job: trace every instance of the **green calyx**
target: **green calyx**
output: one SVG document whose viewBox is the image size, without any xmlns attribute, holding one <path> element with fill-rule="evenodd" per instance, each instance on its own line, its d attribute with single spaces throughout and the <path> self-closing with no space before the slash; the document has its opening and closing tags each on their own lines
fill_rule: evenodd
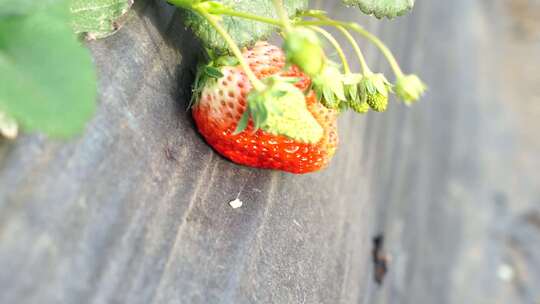
<svg viewBox="0 0 540 304">
<path fill-rule="evenodd" d="M 247 97 L 248 103 L 247 108 L 238 124 L 235 134 L 238 134 L 246 129 L 250 118 L 252 119 L 254 126 L 254 130 L 261 129 L 269 133 L 277 135 L 282 135 L 298 141 L 309 143 L 316 143 L 323 137 L 323 129 L 308 110 L 303 92 L 297 88 L 290 82 L 278 77 L 271 77 L 264 80 L 267 85 L 265 90 L 260 92 L 256 91 L 252 91 Z"/>
<path fill-rule="evenodd" d="M 338 109 L 342 102 L 346 101 L 345 91 L 340 70 L 332 62 L 327 62 L 322 71 L 312 79 L 312 88 L 315 92 L 319 101 L 326 107 L 332 109 Z"/>
<path fill-rule="evenodd" d="M 345 93 L 346 101 L 342 107 L 343 109 L 350 108 L 356 112 L 362 114 L 369 112 L 370 107 L 367 101 L 363 100 L 362 96 L 359 91 L 359 85 L 363 77 L 361 74 L 351 73 L 343 75 L 343 82 Z"/>
<path fill-rule="evenodd" d="M 195 104 L 200 97 L 202 91 L 207 83 L 215 81 L 223 77 L 223 73 L 221 72 L 221 68 L 225 66 L 237 66 L 239 63 L 235 57 L 231 56 L 222 56 L 214 58 L 216 55 L 209 53 L 209 59 L 207 59 L 211 61 L 206 64 L 200 64 L 198 65 L 192 90 L 192 95 L 190 100 L 189 107 Z"/>
<path fill-rule="evenodd" d="M 404 75 L 397 79 L 395 87 L 395 92 L 398 97 L 403 100 L 406 105 L 410 105 L 419 99 L 424 93 L 427 89 L 427 87 L 421 80 L 418 76 L 412 74 L 410 75 Z"/>
<path fill-rule="evenodd" d="M 391 84 L 389 83 L 384 75 L 380 73 L 365 75 L 362 79 L 359 84 L 359 90 L 361 97 L 362 102 L 366 102 L 373 110 L 378 112 L 382 112 L 386 111 L 388 104 L 388 98 L 392 88 Z"/>
<path fill-rule="evenodd" d="M 306 28 L 298 27 L 293 29 L 287 33 L 283 46 L 286 56 L 287 62 L 290 64 L 294 64 L 311 77 L 318 75 L 324 67 L 325 59 L 324 51 L 315 32 Z"/>
</svg>

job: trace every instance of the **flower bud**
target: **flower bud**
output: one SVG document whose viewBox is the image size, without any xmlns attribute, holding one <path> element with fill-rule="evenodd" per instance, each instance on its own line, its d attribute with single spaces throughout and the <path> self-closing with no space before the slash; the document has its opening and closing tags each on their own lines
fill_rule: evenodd
<svg viewBox="0 0 540 304">
<path fill-rule="evenodd" d="M 310 77 L 314 77 L 322 71 L 325 63 L 325 54 L 317 35 L 315 32 L 306 28 L 295 28 L 287 34 L 283 47 L 286 54 L 287 62 L 296 65 Z"/>
<path fill-rule="evenodd" d="M 361 95 L 363 101 L 364 101 L 374 110 L 380 112 L 386 111 L 388 104 L 388 96 L 391 91 L 391 85 L 383 74 L 379 73 L 373 74 L 365 75 L 360 82 L 359 87 L 359 91 Z"/>
<path fill-rule="evenodd" d="M 346 100 L 343 108 L 350 108 L 356 112 L 363 114 L 368 112 L 370 108 L 367 102 L 362 100 L 362 96 L 359 93 L 359 84 L 363 77 L 361 74 L 354 74 L 350 73 L 352 74 L 347 74 L 343 75 L 343 82 L 345 93 Z"/>
<path fill-rule="evenodd" d="M 409 75 L 405 75 L 396 80 L 395 91 L 397 96 L 404 101 L 405 104 L 409 105 L 413 103 L 419 99 L 427 89 L 426 85 L 422 82 L 418 76 L 413 74 Z"/>
<path fill-rule="evenodd" d="M 328 62 L 324 67 L 321 73 L 315 76 L 312 80 L 312 87 L 317 95 L 318 99 L 322 104 L 328 108 L 333 109 L 337 109 L 342 101 L 346 101 L 344 89 L 343 82 L 342 80 L 343 76 L 337 67 L 332 62 Z"/>
</svg>

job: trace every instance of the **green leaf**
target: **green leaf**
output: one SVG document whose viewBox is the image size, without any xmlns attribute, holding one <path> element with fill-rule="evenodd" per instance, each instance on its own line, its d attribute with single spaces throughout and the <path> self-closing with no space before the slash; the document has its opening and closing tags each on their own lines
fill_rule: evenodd
<svg viewBox="0 0 540 304">
<path fill-rule="evenodd" d="M 237 58 L 233 56 L 220 56 L 214 61 L 214 65 L 217 67 L 226 66 L 235 66 L 239 64 L 239 62 Z"/>
<path fill-rule="evenodd" d="M 236 17 L 223 16 L 221 22 L 223 26 L 240 47 L 252 45 L 257 41 L 268 37 L 275 29 L 273 26 Z M 214 50 L 218 53 L 224 53 L 228 52 L 228 48 L 220 35 L 213 29 L 209 23 L 197 14 L 189 10 L 182 10 L 185 22 L 201 40 L 204 46 Z M 278 18 L 274 8 L 272 0 L 221 0 L 220 2 L 238 11 L 247 12 L 265 17 Z M 301 10 L 307 8 L 308 0 L 283 0 L 289 14 L 293 16 L 297 10 Z"/>
<path fill-rule="evenodd" d="M 206 66 L 205 69 L 205 74 L 210 77 L 213 78 L 218 79 L 224 77 L 223 73 L 218 69 L 214 67 L 208 66 Z"/>
<path fill-rule="evenodd" d="M 238 123 L 237 127 L 233 134 L 236 135 L 242 132 L 247 128 L 250 116 L 250 111 L 248 107 L 244 112 L 239 122 Z"/>
<path fill-rule="evenodd" d="M 347 5 L 353 5 L 357 6 L 366 14 L 370 15 L 374 15 L 378 18 L 384 18 L 382 17 L 393 18 L 404 14 L 411 10 L 414 5 L 415 0 L 341 0 Z"/>
<path fill-rule="evenodd" d="M 71 4 L 70 8 L 73 18 L 72 26 L 76 33 L 84 35 L 88 39 L 96 39 L 103 38 L 112 34 L 118 30 L 126 14 L 133 3 L 133 0 L 70 0 Z"/>
<path fill-rule="evenodd" d="M 31 131 L 41 131 L 55 137 L 67 137 L 81 132 L 94 111 L 96 95 L 96 79 L 89 51 L 82 46 L 73 33 L 69 23 L 70 18 L 67 2 L 57 1 L 46 9 L 31 12 L 27 15 L 16 15 L 0 17 L 0 109 L 16 120 L 25 129 Z"/>
<path fill-rule="evenodd" d="M 4 0 L 0 0 L 0 17 L 5 16 L 21 15 L 25 15 L 36 11 L 45 9 L 51 5 L 61 3 L 65 3 L 65 0 Z"/>
</svg>

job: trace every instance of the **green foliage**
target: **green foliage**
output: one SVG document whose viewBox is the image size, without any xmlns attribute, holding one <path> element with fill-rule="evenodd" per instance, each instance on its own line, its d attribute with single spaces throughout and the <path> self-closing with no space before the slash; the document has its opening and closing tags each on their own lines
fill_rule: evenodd
<svg viewBox="0 0 540 304">
<path fill-rule="evenodd" d="M 357 6 L 365 13 L 369 15 L 374 15 L 378 18 L 384 18 L 382 17 L 393 18 L 404 14 L 411 10 L 414 5 L 415 0 L 341 0 L 347 5 L 353 5 Z"/>
<path fill-rule="evenodd" d="M 71 4 L 70 9 L 73 16 L 73 21 L 72 23 L 74 31 L 79 34 L 84 34 L 89 39 L 103 38 L 112 34 L 119 28 L 119 21 L 129 10 L 134 0 L 71 0 Z"/>
<path fill-rule="evenodd" d="M 96 79 L 89 51 L 84 48 L 76 38 L 70 26 L 69 2 L 67 0 L 31 1 L 0 0 L 0 110 L 17 120 L 25 130 L 42 132 L 55 137 L 67 137 L 81 132 L 94 111 L 96 95 Z M 26 10 L 17 9 L 21 4 Z"/>
<path fill-rule="evenodd" d="M 30 12 L 41 10 L 46 8 L 51 5 L 64 3 L 67 1 L 61 0 L 17 0 L 0 0 L 0 17 L 3 16 L 24 15 Z"/>
<path fill-rule="evenodd" d="M 240 47 L 251 45 L 255 42 L 269 36 L 275 28 L 266 24 L 236 17 L 222 16 L 222 25 Z M 227 53 L 228 47 L 221 37 L 204 18 L 189 10 L 182 10 L 185 22 L 201 40 L 206 48 L 214 50 L 218 53 Z M 272 0 L 222 0 L 221 3 L 235 10 L 242 12 L 246 12 L 266 17 L 278 18 L 273 5 Z M 291 16 L 295 14 L 297 10 L 307 9 L 308 0 L 283 0 L 288 12 Z"/>
</svg>

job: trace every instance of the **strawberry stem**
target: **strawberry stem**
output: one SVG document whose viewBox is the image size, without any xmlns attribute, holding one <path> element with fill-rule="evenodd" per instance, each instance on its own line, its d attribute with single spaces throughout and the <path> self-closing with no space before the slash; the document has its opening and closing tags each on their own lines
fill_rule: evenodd
<svg viewBox="0 0 540 304">
<path fill-rule="evenodd" d="M 356 23 L 351 23 L 334 20 L 327 18 L 325 20 L 307 21 L 300 21 L 295 24 L 302 26 L 331 26 L 335 27 L 340 26 L 344 27 L 356 32 L 371 41 L 383 54 L 389 63 L 395 74 L 397 78 L 403 77 L 404 75 L 395 58 L 391 52 L 385 44 L 377 37 Z"/>
<path fill-rule="evenodd" d="M 337 26 L 336 28 L 343 33 L 343 34 L 350 43 L 352 46 L 358 58 L 364 75 L 368 75 L 372 74 L 372 72 L 368 65 L 362 52 L 358 44 L 351 34 L 342 26 Z"/>
<path fill-rule="evenodd" d="M 167 2 L 177 7 L 185 8 L 187 9 L 191 9 L 193 5 L 193 1 L 191 0 L 167 0 Z"/>
<path fill-rule="evenodd" d="M 347 75 L 351 72 L 350 66 L 347 59 L 345 54 L 339 43 L 337 41 L 329 32 L 317 26 L 310 26 L 311 29 L 317 32 L 326 38 L 332 45 L 336 50 L 343 64 L 344 70 Z"/>
<path fill-rule="evenodd" d="M 281 23 L 284 28 L 285 32 L 287 33 L 291 31 L 291 23 L 288 14 L 285 9 L 283 4 L 283 0 L 273 0 L 273 2 L 279 17 L 280 17 Z"/>
<path fill-rule="evenodd" d="M 225 15 L 235 17 L 237 17 L 249 20 L 255 21 L 272 25 L 279 27 L 283 27 L 283 24 L 281 20 L 274 19 L 245 12 L 237 11 L 229 8 L 226 8 L 222 9 L 215 9 L 212 13 L 219 15 Z"/>
<path fill-rule="evenodd" d="M 255 75 L 244 58 L 239 48 L 232 38 L 228 33 L 220 24 L 216 17 L 201 9 L 195 10 L 204 17 L 216 30 L 222 37 L 227 44 L 234 55 L 238 59 L 239 63 L 256 91 L 263 91 L 266 87 Z"/>
</svg>

